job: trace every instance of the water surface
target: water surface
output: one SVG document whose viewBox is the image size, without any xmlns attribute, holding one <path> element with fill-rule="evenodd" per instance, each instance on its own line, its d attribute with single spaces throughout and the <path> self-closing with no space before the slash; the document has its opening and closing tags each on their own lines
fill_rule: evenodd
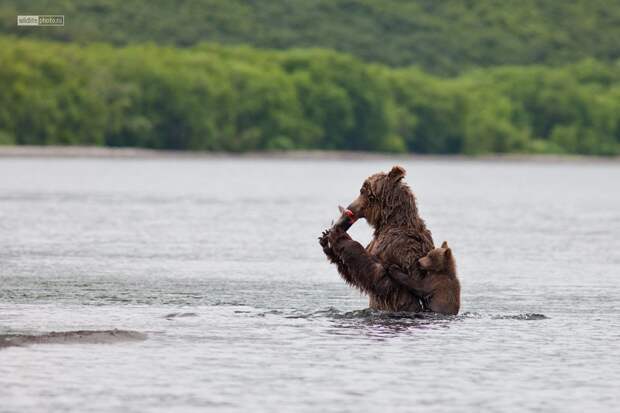
<svg viewBox="0 0 620 413">
<path fill-rule="evenodd" d="M 409 314 L 386 314 L 367 310 L 367 299 L 344 283 L 323 256 L 316 239 L 337 215 L 336 205 L 351 202 L 366 175 L 393 166 L 389 161 L 217 159 L 2 159 L 0 171 L 0 335 L 34 335 L 85 330 L 120 330 L 147 334 L 147 340 L 100 344 L 80 341 L 0 348 L 0 412 L 94 411 L 113 412 L 222 411 L 297 411 L 318 412 L 391 411 L 417 408 L 429 412 L 462 411 L 611 411 L 620 403 L 620 308 L 620 190 L 620 167 L 616 164 L 560 164 L 457 161 L 414 161 L 402 163 L 436 243 L 448 240 L 456 255 L 462 286 L 462 312 L 458 317 L 415 317 Z M 350 229 L 352 236 L 366 244 L 372 234 L 363 220 Z"/>
</svg>

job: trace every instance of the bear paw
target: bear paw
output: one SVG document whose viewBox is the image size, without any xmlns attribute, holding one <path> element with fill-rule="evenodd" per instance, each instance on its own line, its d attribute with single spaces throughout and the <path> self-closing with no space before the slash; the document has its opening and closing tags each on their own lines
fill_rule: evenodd
<svg viewBox="0 0 620 413">
<path fill-rule="evenodd" d="M 317 239 L 319 239 L 319 243 L 323 248 L 327 248 L 329 244 L 329 240 L 328 239 L 330 231 L 329 229 L 323 231 L 321 236 Z"/>
</svg>

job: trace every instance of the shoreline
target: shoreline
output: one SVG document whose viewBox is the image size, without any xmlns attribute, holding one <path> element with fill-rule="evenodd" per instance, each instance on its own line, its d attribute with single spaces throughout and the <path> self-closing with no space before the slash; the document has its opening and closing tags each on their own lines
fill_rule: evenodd
<svg viewBox="0 0 620 413">
<path fill-rule="evenodd" d="M 562 163 L 620 163 L 620 157 L 603 157 L 580 155 L 513 154 L 497 154 L 473 156 L 464 155 L 414 154 L 397 154 L 366 152 L 314 150 L 274 151 L 236 153 L 222 152 L 159 150 L 142 148 L 85 146 L 0 146 L 0 159 L 7 158 L 67 158 L 112 159 L 242 159 L 307 160 L 394 160 L 409 161 L 413 160 L 422 161 L 428 160 L 437 161 L 466 161 L 511 162 Z"/>
</svg>

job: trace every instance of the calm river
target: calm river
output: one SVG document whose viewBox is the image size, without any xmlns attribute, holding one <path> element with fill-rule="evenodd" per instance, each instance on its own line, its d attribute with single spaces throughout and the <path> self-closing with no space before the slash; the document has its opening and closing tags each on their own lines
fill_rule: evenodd
<svg viewBox="0 0 620 413">
<path fill-rule="evenodd" d="M 460 316 L 418 318 L 404 314 L 383 314 L 367 310 L 367 299 L 345 284 L 324 257 L 316 239 L 338 214 L 336 206 L 352 201 L 365 177 L 396 163 L 388 160 L 178 159 L 0 159 L 0 336 L 5 340 L 53 332 L 120 329 L 146 334 L 146 339 L 93 344 L 85 341 L 0 347 L 0 412 L 135 412 L 206 411 L 229 412 L 502 411 L 613 411 L 620 402 L 620 163 L 562 163 L 431 160 L 399 162 L 409 171 L 406 179 L 417 196 L 419 208 L 437 243 L 448 239 L 456 257 L 462 286 L 462 306 Z M 349 230 L 353 237 L 367 244 L 372 234 L 364 220 Z"/>
</svg>

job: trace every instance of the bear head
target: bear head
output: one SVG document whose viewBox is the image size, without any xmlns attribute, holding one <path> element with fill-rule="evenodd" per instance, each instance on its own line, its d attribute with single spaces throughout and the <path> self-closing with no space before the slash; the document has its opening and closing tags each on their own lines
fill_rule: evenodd
<svg viewBox="0 0 620 413">
<path fill-rule="evenodd" d="M 445 240 L 440 247 L 432 250 L 425 256 L 419 259 L 418 262 L 421 268 L 428 271 L 445 273 L 452 276 L 456 274 L 455 261 L 451 250 Z"/>
<path fill-rule="evenodd" d="M 355 219 L 361 218 L 365 218 L 370 225 L 377 229 L 383 225 L 391 219 L 397 219 L 406 220 L 417 216 L 417 209 L 415 203 L 415 199 L 408 186 L 402 182 L 406 172 L 404 168 L 400 166 L 394 166 L 388 173 L 380 172 L 372 175 L 365 180 L 360 190 L 360 194 L 347 208 L 355 215 Z"/>
</svg>

